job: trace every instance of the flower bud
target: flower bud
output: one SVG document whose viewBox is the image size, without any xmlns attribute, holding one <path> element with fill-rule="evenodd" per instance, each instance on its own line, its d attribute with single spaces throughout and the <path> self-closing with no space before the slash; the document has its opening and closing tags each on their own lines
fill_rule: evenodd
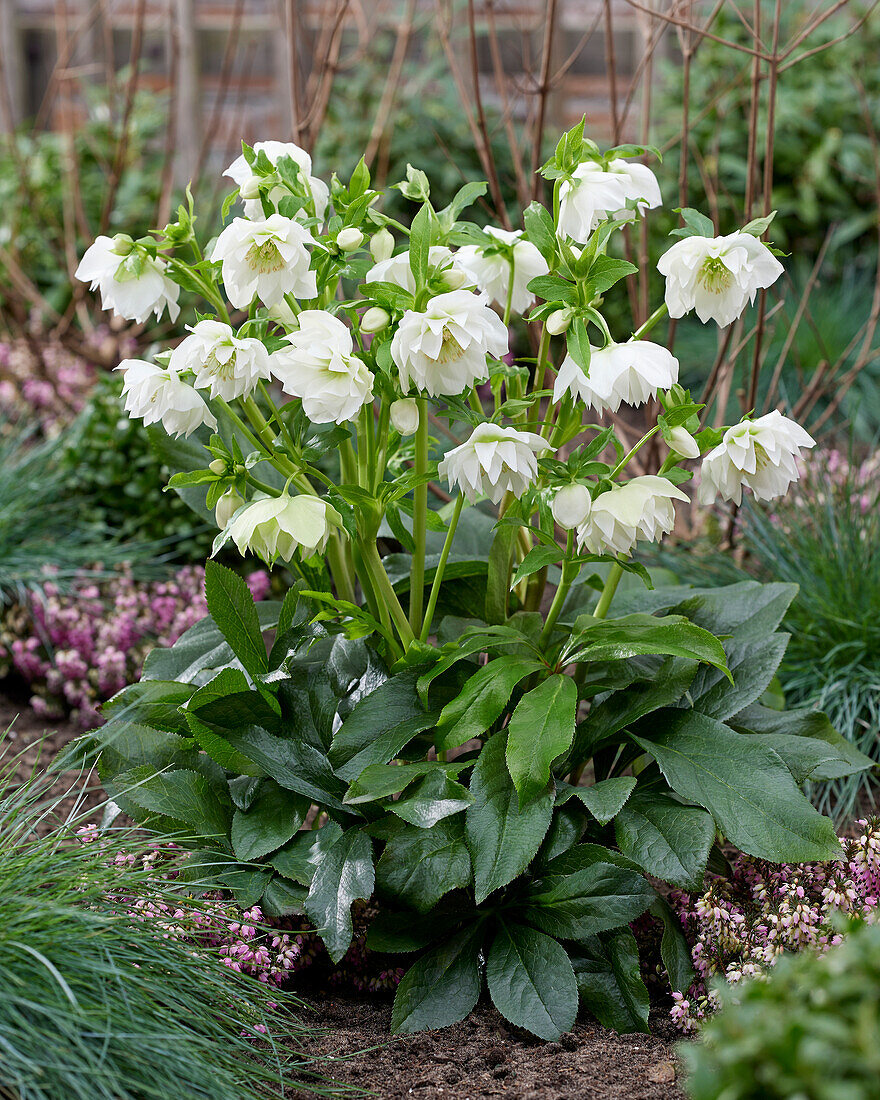
<svg viewBox="0 0 880 1100">
<path fill-rule="evenodd" d="M 420 418 L 418 404 L 414 398 L 406 398 L 395 401 L 390 408 L 390 421 L 395 430 L 404 436 L 414 434 L 418 428 Z"/>
<path fill-rule="evenodd" d="M 550 314 L 546 320 L 545 325 L 549 334 L 556 336 L 566 332 L 571 320 L 571 311 L 566 308 L 556 310 Z"/>
<path fill-rule="evenodd" d="M 283 299 L 268 309 L 268 316 L 272 320 L 288 329 L 294 329 L 298 327 L 298 323 L 297 316 L 286 300 Z"/>
<path fill-rule="evenodd" d="M 239 189 L 239 194 L 242 199 L 249 200 L 258 199 L 260 194 L 260 177 L 255 175 L 251 175 L 242 183 Z"/>
<path fill-rule="evenodd" d="M 365 333 L 375 333 L 381 331 L 387 327 L 391 320 L 390 314 L 385 310 L 380 307 L 371 307 L 363 314 L 360 324 L 361 331 Z"/>
<path fill-rule="evenodd" d="M 700 447 L 695 438 L 682 426 L 676 426 L 670 430 L 665 440 L 671 451 L 687 459 L 697 459 L 700 455 Z"/>
<path fill-rule="evenodd" d="M 468 284 L 473 285 L 472 281 L 466 273 L 460 269 L 453 267 L 442 272 L 443 281 L 450 291 L 455 291 Z"/>
<path fill-rule="evenodd" d="M 370 252 L 375 262 L 380 262 L 388 259 L 392 256 L 395 244 L 393 235 L 386 229 L 382 228 L 373 236 L 370 242 Z"/>
<path fill-rule="evenodd" d="M 364 237 L 363 233 L 359 229 L 352 227 L 342 228 L 338 234 L 336 240 L 337 245 L 341 251 L 346 252 L 354 251 L 363 243 Z"/>
<path fill-rule="evenodd" d="M 215 508 L 215 519 L 220 530 L 225 529 L 235 512 L 245 503 L 244 499 L 235 488 L 230 488 L 221 496 Z"/>
<path fill-rule="evenodd" d="M 209 464 L 209 470 L 215 474 L 220 475 L 224 474 L 226 471 L 226 462 L 222 459 L 218 458 L 213 460 Z"/>
<path fill-rule="evenodd" d="M 584 522 L 590 514 L 592 503 L 590 492 L 584 484 L 578 483 L 572 483 L 561 488 L 557 491 L 551 504 L 551 510 L 554 520 L 558 526 L 565 530 L 572 530 Z"/>
<path fill-rule="evenodd" d="M 135 246 L 134 242 L 130 236 L 126 234 L 120 233 L 113 236 L 113 246 L 112 251 L 114 255 L 124 257 L 128 255 L 134 250 Z"/>
</svg>

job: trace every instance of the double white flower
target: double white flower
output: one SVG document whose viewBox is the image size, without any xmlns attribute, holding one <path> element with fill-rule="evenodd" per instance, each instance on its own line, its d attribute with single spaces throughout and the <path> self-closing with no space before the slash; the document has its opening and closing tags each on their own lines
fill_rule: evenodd
<svg viewBox="0 0 880 1100">
<path fill-rule="evenodd" d="M 165 273 L 167 265 L 162 258 L 151 256 L 142 249 L 131 246 L 131 242 L 120 242 L 102 234 L 86 251 L 75 272 L 77 279 L 90 282 L 90 290 L 100 289 L 103 309 L 112 310 L 117 316 L 142 323 L 153 313 L 159 319 L 166 306 L 170 319 L 175 322 L 179 314 L 178 298 L 180 289 Z"/>
<path fill-rule="evenodd" d="M 114 369 L 124 371 L 123 395 L 126 399 L 125 408 L 131 418 L 142 418 L 145 426 L 160 422 L 167 433 L 174 436 L 188 436 L 203 423 L 217 430 L 217 422 L 201 395 L 181 380 L 175 371 L 139 359 L 126 359 Z"/>
<path fill-rule="evenodd" d="M 274 352 L 270 358 L 271 372 L 281 383 L 286 393 L 301 399 L 305 413 L 313 423 L 342 423 L 353 419 L 364 404 L 372 399 L 373 375 L 361 359 L 354 355 L 351 332 L 342 321 L 326 311 L 306 310 L 299 314 L 299 328 L 286 336 L 290 346 Z"/>
<path fill-rule="evenodd" d="M 416 288 L 415 279 L 410 266 L 410 252 L 406 250 L 396 255 L 379 261 L 366 273 L 365 282 L 385 282 L 393 284 L 407 291 L 411 294 L 415 294 Z M 440 271 L 450 274 L 454 271 L 453 281 L 464 282 L 462 276 L 467 274 L 458 265 L 458 255 L 445 246 L 436 245 L 429 248 L 429 265 L 435 272 Z"/>
<path fill-rule="evenodd" d="M 323 180 L 311 175 L 312 165 L 310 154 L 295 144 L 271 140 L 255 143 L 253 147 L 255 153 L 264 152 L 273 166 L 284 156 L 288 156 L 299 166 L 304 184 L 310 192 L 315 205 L 315 216 L 323 221 L 329 202 L 329 188 Z M 239 188 L 244 205 L 245 218 L 260 220 L 265 216 L 260 198 L 247 197 L 251 191 L 255 191 L 262 177 L 253 174 L 243 153 L 229 165 L 223 174 L 232 179 Z M 268 198 L 275 206 L 284 197 L 290 193 L 286 187 L 280 184 L 269 191 Z M 310 216 L 310 212 L 304 208 L 296 217 L 301 218 Z"/>
<path fill-rule="evenodd" d="M 639 540 L 657 541 L 674 528 L 674 500 L 688 501 L 687 495 L 665 478 L 653 475 L 647 475 L 633 478 L 598 496 L 593 502 L 588 517 L 578 528 L 578 545 L 593 554 L 628 554 Z"/>
<path fill-rule="evenodd" d="M 582 244 L 586 243 L 594 229 L 605 219 L 612 217 L 620 221 L 632 220 L 634 212 L 626 206 L 628 200 L 635 203 L 640 211 L 661 205 L 660 188 L 653 172 L 646 165 L 614 158 L 605 169 L 597 162 L 587 161 L 580 164 L 573 172 L 573 180 L 564 180 L 560 186 L 559 233 Z"/>
<path fill-rule="evenodd" d="M 518 499 L 535 480 L 538 472 L 536 455 L 550 449 L 550 444 L 540 436 L 489 423 L 484 423 L 477 426 L 467 441 L 448 452 L 438 467 L 439 476 L 446 478 L 450 488 L 456 487 L 472 504 L 481 496 L 487 496 L 495 505 L 500 502 L 505 492 L 510 492 Z"/>
<path fill-rule="evenodd" d="M 237 308 L 248 308 L 256 294 L 267 308 L 276 306 L 288 292 L 298 298 L 313 298 L 317 296 L 316 273 L 309 269 L 310 256 L 306 246 L 314 243 L 310 232 L 297 222 L 276 213 L 264 220 L 252 221 L 242 218 L 235 218 L 217 238 L 210 258 L 212 262 L 222 262 L 222 277 L 230 302 Z"/>
<path fill-rule="evenodd" d="M 185 338 L 172 352 L 169 363 L 170 370 L 179 374 L 192 370 L 195 375 L 194 385 L 198 389 L 210 388 L 210 398 L 220 397 L 227 401 L 249 394 L 260 381 L 270 378 L 269 355 L 262 341 L 252 338 L 238 339 L 229 324 L 206 318 L 190 328 L 191 335 Z"/>
<path fill-rule="evenodd" d="M 675 243 L 661 258 L 657 266 L 666 279 L 665 301 L 671 318 L 680 318 L 694 308 L 702 323 L 714 319 L 720 327 L 725 327 L 741 315 L 747 304 L 754 301 L 757 291 L 771 286 L 783 271 L 783 266 L 762 242 L 749 233 L 738 232 L 718 237 L 690 236 Z"/>
<path fill-rule="evenodd" d="M 278 559 L 289 562 L 298 549 L 304 559 L 322 552 L 334 530 L 341 526 L 341 517 L 334 507 L 321 498 L 306 494 L 291 497 L 284 493 L 278 497 L 269 497 L 258 499 L 239 511 L 228 527 L 228 535 L 243 556 L 249 549 L 271 565 Z"/>
<path fill-rule="evenodd" d="M 530 307 L 535 299 L 526 286 L 533 278 L 548 274 L 549 268 L 544 258 L 534 244 L 524 239 L 522 232 L 505 230 L 487 226 L 485 232 L 499 241 L 512 246 L 513 265 L 505 252 L 487 252 L 475 245 L 464 246 L 455 254 L 455 263 L 468 274 L 479 289 L 485 292 L 494 304 L 505 310 L 509 299 L 512 311 L 522 313 Z M 511 292 L 511 275 L 514 280 Z"/>
<path fill-rule="evenodd" d="M 461 394 L 488 376 L 486 357 L 490 355 L 500 358 L 508 352 L 508 330 L 496 313 L 491 309 L 485 296 L 465 290 L 456 290 L 439 295 L 430 300 L 424 312 L 406 311 L 392 340 L 391 356 L 398 369 L 402 389 L 405 393 L 413 386 L 433 396 Z"/>
<path fill-rule="evenodd" d="M 637 407 L 656 395 L 658 389 L 668 389 L 678 381 L 679 361 L 663 346 L 644 340 L 633 340 L 623 344 L 610 343 L 602 349 L 591 349 L 589 372 L 585 373 L 570 355 L 566 357 L 560 367 L 554 386 L 553 399 L 558 402 L 567 390 L 576 399 L 600 412 L 608 410 L 616 413 L 622 402 Z"/>
<path fill-rule="evenodd" d="M 800 477 L 796 462 L 802 448 L 811 449 L 816 443 L 803 428 L 776 410 L 759 418 L 743 422 L 727 429 L 720 444 L 706 455 L 702 464 L 698 500 L 705 505 L 711 503 L 717 495 L 740 505 L 743 486 L 751 489 L 756 499 L 767 501 L 783 495 L 791 484 Z"/>
</svg>

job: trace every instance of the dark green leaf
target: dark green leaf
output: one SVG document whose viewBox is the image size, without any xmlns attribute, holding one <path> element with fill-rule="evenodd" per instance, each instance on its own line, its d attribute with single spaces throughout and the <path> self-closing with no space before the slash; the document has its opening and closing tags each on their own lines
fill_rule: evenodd
<svg viewBox="0 0 880 1100">
<path fill-rule="evenodd" d="M 262 781 L 256 794 L 247 811 L 236 809 L 232 819 L 231 836 L 233 850 L 238 859 L 245 861 L 256 859 L 278 849 L 293 837 L 304 821 L 310 805 L 310 800 L 284 789 L 270 778 Z"/>
<path fill-rule="evenodd" d="M 288 843 L 272 855 L 270 863 L 282 875 L 306 887 L 310 886 L 316 866 L 321 862 L 326 852 L 342 835 L 342 828 L 335 822 L 329 821 L 319 829 L 311 829 L 299 833 Z"/>
<path fill-rule="evenodd" d="M 230 821 L 231 806 L 221 800 L 210 782 L 198 772 L 180 769 L 156 774 L 150 766 L 133 769 L 117 778 L 116 783 L 128 799 L 149 812 L 158 814 L 188 826 L 200 836 L 227 839 Z"/>
<path fill-rule="evenodd" d="M 645 614 L 632 614 L 620 618 L 583 623 L 579 620 L 576 633 L 569 643 L 567 658 L 573 662 L 617 660 L 629 658 L 641 654 L 664 654 L 702 661 L 722 669 L 726 668 L 727 657 L 720 641 L 706 630 L 696 626 L 681 616 L 657 617 Z"/>
<path fill-rule="evenodd" d="M 459 817 L 447 817 L 428 829 L 406 825 L 388 841 L 377 867 L 377 886 L 423 914 L 434 907 L 441 897 L 452 889 L 469 886 L 471 879 L 471 861 L 464 838 L 464 821 Z"/>
<path fill-rule="evenodd" d="M 394 765 L 379 764 L 369 765 L 351 785 L 345 797 L 345 802 L 350 805 L 372 802 L 400 792 L 414 780 L 433 773 L 444 775 L 456 775 L 463 769 L 469 766 L 467 762 L 447 763 L 432 760 L 408 764 Z"/>
<path fill-rule="evenodd" d="M 519 796 L 520 807 L 530 802 L 548 786 L 551 763 L 569 748 L 574 736 L 578 696 L 576 684 L 572 678 L 561 674 L 555 674 L 524 695 L 516 707 L 509 723 L 506 756 L 507 766 Z"/>
<path fill-rule="evenodd" d="M 621 776 L 603 780 L 590 786 L 580 786 L 574 787 L 567 784 L 561 784 L 557 797 L 557 805 L 562 805 L 572 797 L 577 797 L 590 813 L 600 824 L 604 825 L 613 820 L 625 804 L 636 785 L 636 778 L 629 776 Z"/>
<path fill-rule="evenodd" d="M 690 948 L 683 934 L 679 920 L 665 900 L 658 896 L 650 908 L 651 914 L 663 923 L 663 932 L 661 942 L 661 957 L 673 991 L 686 992 L 693 980 L 695 973 L 693 968 Z"/>
<path fill-rule="evenodd" d="M 524 919 L 559 938 L 580 940 L 584 937 L 627 924 L 642 914 L 650 905 L 657 894 L 640 873 L 608 863 L 596 862 L 569 874 L 546 874 L 530 889 L 526 907 L 521 911 Z"/>
<path fill-rule="evenodd" d="M 480 930 L 478 925 L 461 931 L 417 960 L 404 977 L 397 991 L 392 1011 L 391 1029 L 393 1034 L 410 1034 L 422 1030 L 442 1028 L 465 1018 L 476 1005 L 482 984 L 479 966 Z"/>
<path fill-rule="evenodd" d="M 748 854 L 777 862 L 806 862 L 840 858 L 842 851 L 831 821 L 818 813 L 798 789 L 781 758 L 758 737 L 736 733 L 722 723 L 693 711 L 663 710 L 641 721 L 635 739 L 644 750 L 653 756 L 671 787 L 682 797 L 707 808 L 729 840 Z"/>
<path fill-rule="evenodd" d="M 556 562 L 560 561 L 563 556 L 563 551 L 557 546 L 539 545 L 530 549 L 518 566 L 510 586 L 512 590 L 525 578 Z"/>
<path fill-rule="evenodd" d="M 685 806 L 667 794 L 656 792 L 636 792 L 615 818 L 615 835 L 620 851 L 651 875 L 686 890 L 701 890 L 706 863 L 715 835 L 715 827 L 711 814 L 698 807 Z"/>
<path fill-rule="evenodd" d="M 532 657 L 510 656 L 498 656 L 477 670 L 465 684 L 459 696 L 446 705 L 440 715 L 437 726 L 436 745 L 441 751 L 457 747 L 474 738 L 483 735 L 501 714 L 517 684 L 531 674 L 544 668 L 543 663 Z"/>
<path fill-rule="evenodd" d="M 733 685 L 715 669 L 702 668 L 697 673 L 688 691 L 695 710 L 722 721 L 737 713 L 761 696 L 771 681 L 784 655 L 790 636 L 786 634 L 772 634 L 758 641 L 745 641 L 728 640 L 723 643 L 733 680 Z"/>
<path fill-rule="evenodd" d="M 466 813 L 466 835 L 475 873 L 475 897 L 478 905 L 493 891 L 506 885 L 525 870 L 537 851 L 548 829 L 552 813 L 554 796 L 551 790 L 520 809 L 517 793 L 509 774 L 505 758 L 507 734 L 499 733 L 490 738 L 484 745 L 471 778 L 470 789 L 474 801 Z"/>
<path fill-rule="evenodd" d="M 555 1040 L 573 1027 L 577 1015 L 578 993 L 575 977 L 570 960 L 563 947 L 552 938 L 533 929 L 515 924 L 503 924 L 488 951 L 486 966 L 487 981 L 493 1002 L 506 1019 L 546 1040 Z"/>
<path fill-rule="evenodd" d="M 590 938 L 571 953 L 571 960 L 581 1001 L 603 1026 L 622 1033 L 648 1032 L 649 995 L 640 974 L 638 945 L 631 931 L 627 928 Z"/>
<path fill-rule="evenodd" d="M 400 912 L 382 911 L 374 917 L 367 930 L 366 945 L 369 950 L 384 953 L 406 953 L 420 951 L 441 936 L 448 929 L 438 922 L 436 914 L 430 914 L 421 918 L 410 911 Z"/>
<path fill-rule="evenodd" d="M 333 962 L 337 964 L 345 954 L 351 942 L 352 933 L 351 906 L 356 899 L 366 900 L 372 895 L 375 879 L 373 862 L 372 843 L 369 837 L 357 828 L 349 828 L 326 850 L 315 871 L 305 904 L 305 911 L 321 937 Z"/>
<path fill-rule="evenodd" d="M 436 770 L 428 773 L 407 798 L 394 801 L 388 808 L 399 817 L 413 825 L 423 829 L 428 829 L 444 818 L 448 817 L 466 810 L 473 800 L 467 788 L 452 779 L 442 770 Z"/>
<path fill-rule="evenodd" d="M 249 674 L 254 678 L 268 670 L 268 659 L 254 600 L 243 578 L 232 570 L 213 561 L 207 561 L 205 576 L 205 591 L 209 612 L 235 655 Z"/>
</svg>

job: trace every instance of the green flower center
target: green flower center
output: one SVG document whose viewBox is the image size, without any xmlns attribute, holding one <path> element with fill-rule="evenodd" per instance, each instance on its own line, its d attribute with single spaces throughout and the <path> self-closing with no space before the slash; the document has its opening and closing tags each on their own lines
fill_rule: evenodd
<svg viewBox="0 0 880 1100">
<path fill-rule="evenodd" d="M 235 350 L 224 363 L 217 359 L 215 352 L 212 351 L 208 356 L 205 362 L 204 366 L 207 371 L 219 380 L 232 380 L 235 375 L 236 354 Z"/>
<path fill-rule="evenodd" d="M 268 240 L 260 244 L 254 243 L 247 253 L 246 258 L 251 267 L 265 274 L 279 271 L 285 266 L 284 261 L 277 247 L 276 243 L 272 240 Z"/>
<path fill-rule="evenodd" d="M 714 294 L 721 294 L 728 290 L 734 281 L 734 276 L 720 257 L 707 257 L 701 268 L 699 278 L 706 290 Z"/>
<path fill-rule="evenodd" d="M 464 354 L 464 349 L 454 336 L 449 332 L 448 328 L 444 328 L 442 338 L 442 344 L 439 353 L 437 357 L 437 361 L 444 364 L 457 360 Z"/>
</svg>

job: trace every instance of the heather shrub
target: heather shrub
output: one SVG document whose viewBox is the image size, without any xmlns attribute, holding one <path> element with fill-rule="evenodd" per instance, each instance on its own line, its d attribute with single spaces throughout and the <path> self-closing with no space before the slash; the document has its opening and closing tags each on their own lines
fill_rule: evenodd
<svg viewBox="0 0 880 1100">
<path fill-rule="evenodd" d="M 765 976 L 783 954 L 807 950 L 821 952 L 840 941 L 840 931 L 847 921 L 876 922 L 880 900 L 880 818 L 857 820 L 855 837 L 841 839 L 845 855 L 840 863 L 774 865 L 742 854 L 735 857 L 726 876 L 714 875 L 701 893 L 673 892 L 668 899 L 689 944 L 696 979 L 687 990 L 674 990 L 671 1017 L 683 1031 L 693 1031 L 717 1006 L 718 977 L 733 985 L 747 978 Z"/>
<path fill-rule="evenodd" d="M 721 992 L 722 1010 L 704 1027 L 700 1042 L 683 1045 L 679 1051 L 691 1070 L 685 1086 L 693 1100 L 850 1100 L 874 1100 L 880 1078 L 880 925 L 865 925 L 849 933 L 842 944 L 819 956 L 809 953 L 783 959 L 766 980 L 747 981 Z"/>
<path fill-rule="evenodd" d="M 66 714 L 84 730 L 100 720 L 99 705 L 138 679 L 147 653 L 156 645 L 169 646 L 206 614 L 203 567 L 186 566 L 157 581 L 137 580 L 125 566 L 109 576 L 101 569 L 83 570 L 71 584 L 61 589 L 47 570 L 41 585 L 27 597 L 27 602 L 7 608 L 0 619 L 0 674 L 12 672 L 25 681 L 33 693 L 30 703 L 38 712 L 52 718 Z M 247 579 L 256 599 L 264 599 L 268 592 L 269 579 L 265 571 L 255 571 Z"/>
</svg>

